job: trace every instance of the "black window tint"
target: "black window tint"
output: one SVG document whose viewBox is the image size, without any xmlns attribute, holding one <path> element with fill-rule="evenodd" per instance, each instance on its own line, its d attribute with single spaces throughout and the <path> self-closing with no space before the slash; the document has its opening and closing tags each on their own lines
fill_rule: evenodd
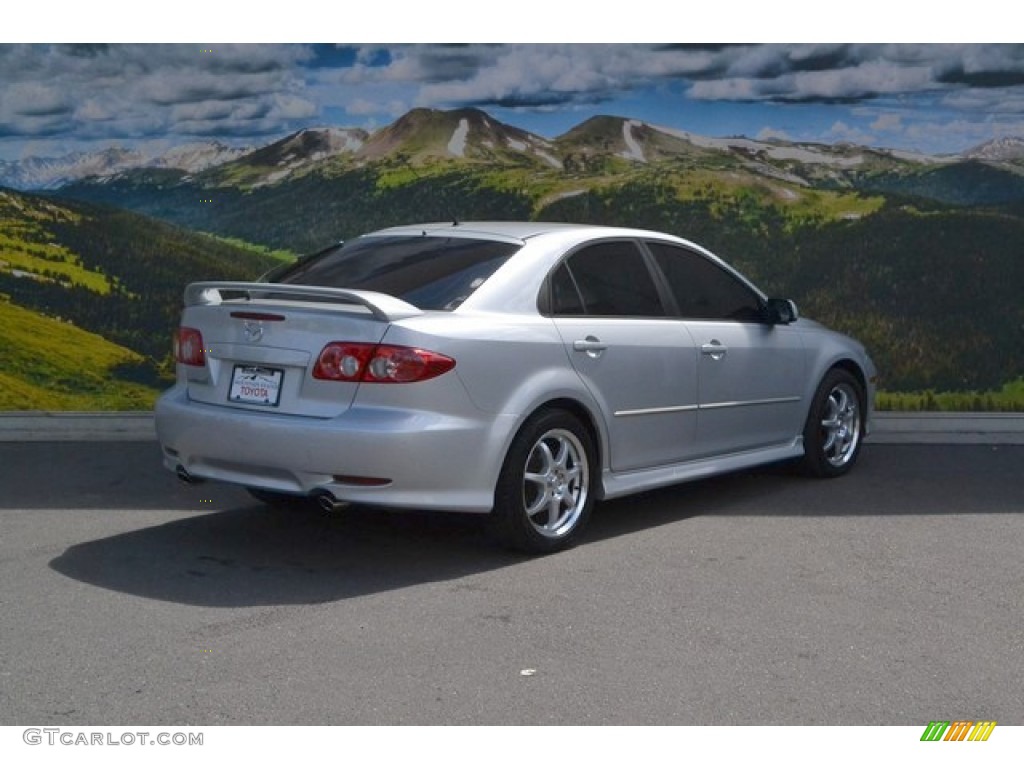
<svg viewBox="0 0 1024 768">
<path fill-rule="evenodd" d="M 632 242 L 609 242 L 590 246 L 571 255 L 567 261 L 568 269 L 560 268 L 553 277 L 553 302 L 557 314 L 581 314 L 576 311 L 559 311 L 556 283 L 562 282 L 566 295 L 570 296 L 567 282 L 558 273 L 564 270 L 574 283 L 583 304 L 582 313 L 599 316 L 664 316 L 664 311 L 655 284 L 642 254 Z"/>
<path fill-rule="evenodd" d="M 515 244 L 476 239 L 423 236 L 419 237 L 370 237 L 357 239 L 324 254 L 295 264 L 291 269 L 276 277 L 274 282 L 377 291 L 397 297 L 421 309 L 436 310 L 451 310 L 458 306 L 520 247 Z"/>
<path fill-rule="evenodd" d="M 564 262 L 553 274 L 551 278 L 551 312 L 556 315 L 584 315 L 585 311 L 580 295 L 573 278 L 566 264 Z"/>
<path fill-rule="evenodd" d="M 758 296 L 745 284 L 713 262 L 701 255 L 685 249 L 661 243 L 648 243 L 670 287 L 683 318 L 694 319 L 733 320 L 743 322 L 758 322 L 762 320 L 761 303 Z"/>
</svg>

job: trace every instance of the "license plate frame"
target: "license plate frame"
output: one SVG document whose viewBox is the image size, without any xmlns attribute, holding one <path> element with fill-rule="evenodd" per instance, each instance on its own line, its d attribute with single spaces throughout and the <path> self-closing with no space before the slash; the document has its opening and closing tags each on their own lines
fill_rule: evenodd
<svg viewBox="0 0 1024 768">
<path fill-rule="evenodd" d="M 283 369 L 254 365 L 235 365 L 229 386 L 228 401 L 234 404 L 254 405 L 268 407 L 277 407 L 280 402 L 284 373 Z"/>
</svg>

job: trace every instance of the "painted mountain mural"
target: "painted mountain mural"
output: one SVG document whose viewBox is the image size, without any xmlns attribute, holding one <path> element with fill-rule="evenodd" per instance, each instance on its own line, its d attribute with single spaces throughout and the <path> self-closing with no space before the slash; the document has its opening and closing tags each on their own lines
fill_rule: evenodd
<svg viewBox="0 0 1024 768">
<path fill-rule="evenodd" d="M 707 137 L 626 117 L 596 115 L 551 140 L 502 122 L 477 109 L 415 109 L 376 131 L 336 127 L 308 128 L 248 152 L 215 145 L 181 147 L 157 158 L 111 149 L 94 157 L 36 158 L 0 165 L 0 258 L 0 313 L 20 313 L 3 341 L 6 383 L 0 408 L 148 406 L 169 375 L 168 343 L 185 283 L 206 278 L 253 278 L 275 263 L 378 227 L 416 221 L 494 219 L 560 220 L 656 228 L 695 240 L 728 259 L 773 295 L 793 297 L 803 313 L 864 340 L 882 371 L 882 406 L 1024 410 L 1024 140 L 1007 137 L 956 155 L 929 156 L 853 145 Z M 53 359 L 52 349 L 33 346 L 44 334 L 24 330 L 37 323 L 91 336 L 75 345 L 97 348 L 89 385 L 64 369 L 40 373 L 35 358 Z"/>
</svg>

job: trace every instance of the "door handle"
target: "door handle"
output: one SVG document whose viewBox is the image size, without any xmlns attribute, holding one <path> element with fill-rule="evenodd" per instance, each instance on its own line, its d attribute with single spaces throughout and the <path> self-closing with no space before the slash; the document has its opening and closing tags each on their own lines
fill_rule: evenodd
<svg viewBox="0 0 1024 768">
<path fill-rule="evenodd" d="M 582 340 L 575 340 L 573 343 L 573 349 L 576 351 L 584 351 L 589 357 L 597 359 L 606 350 L 608 345 L 597 338 L 593 336 L 588 336 Z"/>
<path fill-rule="evenodd" d="M 728 348 L 723 345 L 717 340 L 713 340 L 708 343 L 703 344 L 701 347 L 702 354 L 710 356 L 714 360 L 721 360 L 726 355 Z"/>
</svg>

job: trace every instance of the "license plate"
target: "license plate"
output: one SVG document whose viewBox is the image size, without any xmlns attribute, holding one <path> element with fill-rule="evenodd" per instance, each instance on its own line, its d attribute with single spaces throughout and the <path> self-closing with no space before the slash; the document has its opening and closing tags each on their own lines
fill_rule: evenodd
<svg viewBox="0 0 1024 768">
<path fill-rule="evenodd" d="M 229 394 L 229 401 L 239 403 L 275 406 L 279 404 L 283 371 L 279 369 L 268 368 L 256 366 L 235 366 L 233 372 Z"/>
</svg>

